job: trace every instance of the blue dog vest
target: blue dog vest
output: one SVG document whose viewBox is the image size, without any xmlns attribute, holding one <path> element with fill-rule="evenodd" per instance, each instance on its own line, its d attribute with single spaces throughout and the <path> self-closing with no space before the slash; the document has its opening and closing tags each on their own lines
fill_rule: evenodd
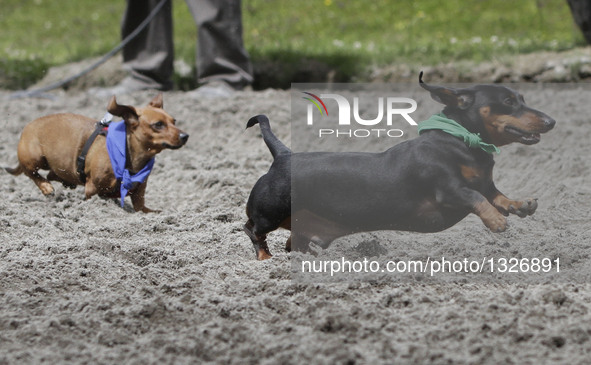
<svg viewBox="0 0 591 365">
<path fill-rule="evenodd" d="M 130 190 L 134 187 L 134 183 L 143 183 L 151 172 L 156 158 L 151 158 L 148 162 L 140 171 L 133 175 L 130 172 L 126 167 L 126 126 L 124 121 L 119 122 L 111 122 L 108 129 L 108 133 L 106 139 L 106 144 L 109 156 L 115 176 L 120 182 L 121 207 L 124 207 L 124 199 Z"/>
</svg>

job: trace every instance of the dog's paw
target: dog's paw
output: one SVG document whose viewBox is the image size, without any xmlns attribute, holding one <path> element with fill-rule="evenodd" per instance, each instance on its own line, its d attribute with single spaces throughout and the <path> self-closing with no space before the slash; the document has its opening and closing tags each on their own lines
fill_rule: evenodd
<svg viewBox="0 0 591 365">
<path fill-rule="evenodd" d="M 51 183 L 47 182 L 43 182 L 39 184 L 39 188 L 41 191 L 45 196 L 49 196 L 54 194 L 54 189 Z"/>
<path fill-rule="evenodd" d="M 266 242 L 264 240 L 263 242 L 253 243 L 254 250 L 258 261 L 261 261 L 269 259 L 273 256 L 270 252 Z"/>
<path fill-rule="evenodd" d="M 509 212 L 518 216 L 522 218 L 533 214 L 536 210 L 538 206 L 537 199 L 527 199 L 523 201 L 514 202 L 517 204 L 510 204 L 509 208 Z"/>
<path fill-rule="evenodd" d="M 508 224 L 506 218 L 502 215 L 499 213 L 485 220 L 483 220 L 486 227 L 490 229 L 492 232 L 497 233 L 503 232 L 508 228 Z"/>
</svg>

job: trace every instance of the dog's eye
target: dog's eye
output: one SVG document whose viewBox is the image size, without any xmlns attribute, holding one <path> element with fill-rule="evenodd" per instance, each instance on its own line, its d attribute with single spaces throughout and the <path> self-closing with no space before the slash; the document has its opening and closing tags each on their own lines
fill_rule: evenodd
<svg viewBox="0 0 591 365">
<path fill-rule="evenodd" d="M 514 106 L 516 101 L 512 98 L 507 98 L 503 100 L 503 104 L 510 106 Z"/>
<path fill-rule="evenodd" d="M 165 127 L 165 123 L 161 121 L 159 121 L 157 122 L 152 124 L 152 127 L 157 130 L 160 130 L 164 128 Z"/>
</svg>

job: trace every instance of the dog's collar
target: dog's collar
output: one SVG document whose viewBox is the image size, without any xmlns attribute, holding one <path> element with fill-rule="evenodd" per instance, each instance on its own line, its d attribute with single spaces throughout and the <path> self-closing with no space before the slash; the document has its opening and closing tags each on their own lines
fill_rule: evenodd
<svg viewBox="0 0 591 365">
<path fill-rule="evenodd" d="M 119 122 L 111 122 L 106 140 L 106 144 L 109 156 L 115 176 L 120 182 L 121 207 L 124 205 L 124 199 L 130 190 L 134 187 L 134 183 L 143 183 L 151 172 L 156 158 L 151 158 L 148 162 L 140 171 L 133 175 L 130 172 L 126 167 L 126 130 L 125 121 Z"/>
<path fill-rule="evenodd" d="M 488 153 L 499 153 L 500 151 L 498 147 L 493 144 L 484 143 L 479 133 L 473 133 L 469 131 L 464 127 L 455 121 L 446 117 L 442 112 L 431 116 L 429 119 L 419 123 L 418 128 L 418 133 L 420 134 L 427 130 L 441 130 L 455 137 L 463 139 L 464 143 L 471 148 L 479 148 Z"/>
</svg>

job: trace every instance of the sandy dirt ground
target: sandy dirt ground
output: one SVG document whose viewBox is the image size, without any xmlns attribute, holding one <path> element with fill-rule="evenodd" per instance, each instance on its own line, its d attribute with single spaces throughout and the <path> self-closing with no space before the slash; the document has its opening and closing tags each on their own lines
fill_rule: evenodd
<svg viewBox="0 0 591 365">
<path fill-rule="evenodd" d="M 328 249 L 346 252 L 352 257 L 377 257 L 385 250 L 401 257 L 443 256 L 461 258 L 469 254 L 475 257 L 560 258 L 561 272 L 514 279 L 502 275 L 482 281 L 467 275 L 439 283 L 420 279 L 324 282 L 292 281 L 292 258 L 282 249 L 288 232 L 271 233 L 269 241 L 274 258 L 257 263 L 249 238 L 243 233 L 246 200 L 253 184 L 269 167 L 272 159 L 256 128 L 243 130 L 249 117 L 262 113 L 269 115 L 274 131 L 283 141 L 290 142 L 290 94 L 286 91 L 245 92 L 226 100 L 193 100 L 180 91 L 164 94 L 165 108 L 191 137 L 184 148 L 159 154 L 146 192 L 146 206 L 163 211 L 158 214 L 133 213 L 129 199 L 124 210 L 117 203 L 95 197 L 85 202 L 82 187 L 72 190 L 56 185 L 56 196 L 45 198 L 28 178 L 0 172 L 0 364 L 55 363 L 84 364 L 217 363 L 240 364 L 384 364 L 589 363 L 591 352 L 591 258 L 591 165 L 590 88 L 568 83 L 555 90 L 548 87 L 526 93 L 528 104 L 552 115 L 559 124 L 535 146 L 504 146 L 495 166 L 496 185 L 511 198 L 539 197 L 539 208 L 531 218 L 509 217 L 510 227 L 505 233 L 493 234 L 473 215 L 439 235 L 392 232 L 367 238 L 365 246 L 341 239 Z M 81 92 L 59 95 L 57 99 L 8 99 L 8 92 L 0 92 L 0 166 L 16 166 L 16 146 L 24 124 L 42 115 L 68 111 L 101 118 L 108 103 Z M 143 105 L 152 98 L 153 92 L 119 97 L 121 103 Z"/>
</svg>

